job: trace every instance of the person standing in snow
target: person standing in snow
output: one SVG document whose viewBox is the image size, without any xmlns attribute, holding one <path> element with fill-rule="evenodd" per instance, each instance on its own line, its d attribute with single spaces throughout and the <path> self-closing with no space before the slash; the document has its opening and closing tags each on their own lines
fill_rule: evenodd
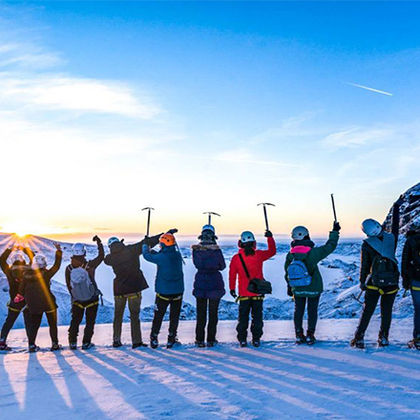
<svg viewBox="0 0 420 420">
<path fill-rule="evenodd" d="M 392 233 L 386 232 L 381 224 L 375 220 L 371 219 L 364 220 L 362 224 L 362 230 L 367 236 L 362 245 L 361 256 L 360 281 L 360 289 L 365 292 L 365 297 L 362 314 L 354 337 L 349 344 L 353 347 L 364 348 L 364 335 L 380 298 L 381 312 L 381 324 L 378 339 L 378 346 L 383 347 L 389 345 L 388 337 L 392 318 L 392 312 L 393 306 L 399 287 L 399 276 L 398 263 L 395 254 L 398 241 L 399 231 L 399 212 L 402 201 L 401 197 L 393 206 L 391 228 Z"/>
<path fill-rule="evenodd" d="M 285 264 L 285 277 L 287 284 L 287 291 L 288 295 L 294 298 L 295 305 L 294 316 L 294 324 L 297 344 L 301 344 L 306 343 L 310 345 L 315 344 L 315 332 L 318 316 L 318 308 L 320 297 L 323 291 L 323 282 L 321 274 L 318 267 L 318 263 L 329 255 L 336 249 L 339 237 L 339 232 L 341 228 L 338 222 L 334 222 L 333 229 L 329 234 L 329 238 L 325 245 L 316 247 L 310 238 L 309 232 L 307 228 L 303 226 L 298 226 L 294 228 L 291 235 L 293 240 L 291 244 L 291 248 L 286 257 Z M 303 329 L 303 319 L 306 305 L 307 305 L 308 323 L 307 333 L 305 337 Z"/>
<path fill-rule="evenodd" d="M 24 297 L 19 292 L 19 286 L 23 279 L 24 272 L 32 263 L 33 254 L 29 248 L 17 246 L 19 247 L 9 247 L 0 255 L 0 267 L 6 276 L 9 286 L 9 290 L 10 300 L 8 304 L 8 314 L 1 330 L 0 337 L 0 351 L 10 351 L 11 349 L 6 343 L 8 335 L 19 315 L 23 311 L 24 322 L 27 335 L 28 331 L 30 319 L 29 314 Z M 10 265 L 6 262 L 10 255 L 10 257 L 12 264 Z M 29 264 L 27 264 L 25 257 L 25 253 L 29 260 Z"/>
<path fill-rule="evenodd" d="M 54 265 L 47 270 L 47 264 L 46 257 L 39 253 L 34 256 L 32 266 L 25 271 L 23 281 L 19 290 L 24 297 L 27 304 L 30 315 L 30 321 L 28 334 L 29 348 L 30 352 L 38 351 L 39 347 L 35 345 L 36 338 L 42 319 L 44 312 L 48 320 L 50 336 L 52 343 L 51 350 L 56 351 L 62 348 L 59 344 L 58 339 L 57 316 L 57 306 L 55 297 L 51 291 L 51 281 L 53 277 L 58 271 L 61 265 L 62 257 L 62 251 L 59 243 L 54 244 L 56 249 Z"/>
<path fill-rule="evenodd" d="M 170 313 L 169 332 L 167 342 L 167 348 L 171 348 L 178 342 L 177 337 L 177 332 L 182 304 L 182 299 L 184 290 L 183 261 L 182 256 L 177 246 L 175 238 L 173 234 L 178 230 L 174 229 L 160 236 L 159 241 L 160 251 L 156 252 L 150 249 L 151 245 L 147 238 L 143 246 L 143 256 L 145 260 L 157 265 L 157 271 L 155 283 L 156 298 L 155 301 L 155 309 L 150 338 L 150 343 L 152 348 L 158 348 L 158 337 L 164 316 L 169 305 Z"/>
<path fill-rule="evenodd" d="M 212 347 L 217 343 L 216 336 L 218 317 L 218 309 L 220 301 L 225 292 L 223 278 L 220 272 L 226 268 L 226 264 L 221 250 L 216 242 L 217 238 L 213 225 L 205 225 L 202 229 L 202 234 L 198 237 L 200 243 L 192 246 L 192 257 L 193 263 L 197 270 L 193 287 L 193 294 L 196 298 L 196 309 L 197 313 L 196 326 L 196 345 L 199 347 L 205 347 L 205 329 L 207 321 L 207 311 L 208 313 L 207 338 L 207 346 Z"/>
<path fill-rule="evenodd" d="M 82 349 L 89 349 L 94 345 L 91 341 L 94 332 L 94 328 L 99 304 L 99 298 L 102 294 L 98 288 L 95 278 L 95 273 L 96 269 L 104 259 L 104 247 L 99 237 L 95 235 L 93 239 L 97 244 L 98 248 L 98 256 L 92 260 L 86 261 L 86 248 L 84 244 L 80 243 L 75 243 L 72 248 L 72 252 L 71 263 L 66 267 L 65 274 L 66 284 L 72 300 L 72 317 L 68 333 L 68 337 L 70 349 L 75 350 L 77 347 L 77 339 L 80 323 L 82 322 L 84 314 L 86 314 L 86 322 L 82 344 Z"/>
<path fill-rule="evenodd" d="M 252 344 L 256 347 L 260 347 L 260 340 L 263 334 L 263 304 L 264 296 L 259 294 L 253 293 L 247 290 L 251 280 L 263 280 L 263 262 L 273 257 L 276 253 L 276 245 L 272 233 L 268 230 L 264 233 L 267 240 L 268 250 L 256 250 L 256 240 L 254 234 L 248 231 L 243 232 L 238 242 L 239 252 L 233 256 L 230 264 L 229 273 L 229 283 L 231 296 L 239 301 L 239 317 L 237 327 L 237 338 L 241 347 L 247 346 L 247 334 L 250 312 L 252 319 L 251 327 L 252 339 Z M 236 292 L 236 285 L 238 281 L 238 286 L 239 298 Z"/>
<path fill-rule="evenodd" d="M 406 235 L 406 241 L 403 249 L 401 269 L 401 273 L 403 281 L 403 286 L 405 290 L 410 290 L 413 302 L 414 310 L 414 322 L 413 339 L 408 343 L 409 347 L 414 347 L 420 350 L 420 220 L 415 221 Z"/>
<path fill-rule="evenodd" d="M 130 319 L 132 346 L 132 349 L 146 346 L 142 339 L 140 316 L 140 312 L 142 296 L 142 291 L 149 287 L 140 266 L 140 258 L 145 240 L 129 245 L 124 245 L 124 239 L 120 240 L 116 237 L 111 237 L 108 241 L 108 245 L 110 253 L 104 259 L 105 264 L 111 266 L 115 274 L 114 283 L 114 300 L 115 304 L 114 311 L 113 334 L 113 347 L 122 347 L 121 338 L 122 324 L 125 308 L 128 302 L 128 307 L 130 314 Z M 147 239 L 152 247 L 158 244 L 160 234 Z"/>
</svg>

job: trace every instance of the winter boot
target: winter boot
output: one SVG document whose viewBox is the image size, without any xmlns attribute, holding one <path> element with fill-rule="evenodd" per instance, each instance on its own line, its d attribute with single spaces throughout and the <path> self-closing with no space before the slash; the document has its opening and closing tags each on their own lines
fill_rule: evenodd
<svg viewBox="0 0 420 420">
<path fill-rule="evenodd" d="M 120 340 L 114 340 L 112 345 L 114 348 L 118 348 L 123 346 L 123 345 Z"/>
<path fill-rule="evenodd" d="M 169 349 L 173 348 L 175 344 L 180 344 L 180 343 L 177 338 L 176 334 L 170 334 L 168 335 L 167 344 L 167 349 Z"/>
<path fill-rule="evenodd" d="M 0 340 L 0 351 L 11 351 L 12 349 L 6 344 L 6 340 L 2 339 L 4 340 Z"/>
<path fill-rule="evenodd" d="M 356 334 L 354 338 L 352 339 L 350 343 L 351 347 L 354 347 L 360 349 L 364 349 L 365 347 L 364 337 Z"/>
<path fill-rule="evenodd" d="M 385 333 L 380 332 L 378 338 L 378 347 L 385 347 L 389 346 L 389 343 L 387 335 L 383 334 Z"/>
<path fill-rule="evenodd" d="M 87 350 L 92 348 L 96 345 L 95 344 L 90 342 L 87 342 L 82 344 L 82 348 L 83 350 Z"/>
<path fill-rule="evenodd" d="M 207 341 L 207 347 L 214 347 L 217 343 L 218 345 L 218 341 L 216 340 L 212 341 Z"/>
<path fill-rule="evenodd" d="M 239 344 L 241 348 L 247 347 L 247 342 L 245 341 L 240 341 Z"/>
<path fill-rule="evenodd" d="M 159 344 L 158 341 L 158 337 L 155 335 L 151 335 L 150 338 L 150 345 L 152 349 L 156 349 L 157 348 Z"/>
<path fill-rule="evenodd" d="M 412 338 L 414 339 L 408 342 L 408 347 L 413 349 L 416 348 L 418 350 L 420 350 L 420 337 L 416 337 L 418 338 Z"/>
<path fill-rule="evenodd" d="M 206 345 L 204 341 L 195 341 L 196 346 L 200 348 L 202 348 L 206 347 Z"/>
<path fill-rule="evenodd" d="M 310 331 L 307 331 L 306 342 L 308 345 L 312 345 L 315 344 L 316 340 L 315 335 L 314 337 L 314 332 Z"/>
<path fill-rule="evenodd" d="M 77 343 L 75 342 L 69 342 L 69 346 L 70 350 L 76 350 L 77 348 Z"/>
<path fill-rule="evenodd" d="M 148 345 L 147 344 L 143 342 L 138 342 L 140 343 L 133 343 L 132 345 L 132 349 L 134 349 L 142 347 L 148 347 Z"/>
<path fill-rule="evenodd" d="M 296 344 L 301 345 L 306 343 L 306 338 L 302 331 L 298 332 L 296 332 Z"/>
<path fill-rule="evenodd" d="M 261 343 L 260 339 L 253 339 L 252 341 L 252 345 L 257 348 L 260 347 Z"/>
<path fill-rule="evenodd" d="M 40 349 L 40 347 L 34 344 L 31 345 L 30 344 L 28 349 L 30 353 L 38 352 Z"/>
<path fill-rule="evenodd" d="M 50 349 L 52 351 L 57 351 L 62 350 L 62 346 L 57 342 L 53 342 L 55 343 L 52 343 L 52 345 Z"/>
</svg>

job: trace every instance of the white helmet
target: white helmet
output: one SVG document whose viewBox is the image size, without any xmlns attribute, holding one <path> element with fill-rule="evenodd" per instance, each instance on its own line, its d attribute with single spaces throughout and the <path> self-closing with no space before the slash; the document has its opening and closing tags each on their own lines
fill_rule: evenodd
<svg viewBox="0 0 420 420">
<path fill-rule="evenodd" d="M 291 236 L 293 240 L 300 240 L 304 239 L 307 236 L 309 236 L 309 232 L 307 228 L 303 226 L 296 226 L 292 231 Z"/>
<path fill-rule="evenodd" d="M 86 254 L 86 248 L 84 244 L 80 243 L 75 243 L 72 247 L 72 252 L 73 256 L 85 256 Z"/>
<path fill-rule="evenodd" d="M 249 231 L 243 231 L 240 238 L 241 243 L 246 243 L 255 242 L 255 237 L 253 233 Z"/>
<path fill-rule="evenodd" d="M 116 237 L 111 237 L 110 239 L 109 237 L 108 243 L 108 247 L 109 247 L 114 243 L 120 242 L 120 240 Z"/>
<path fill-rule="evenodd" d="M 46 267 L 47 265 L 46 257 L 42 254 L 37 254 L 34 256 L 33 263 L 33 268 L 37 269 L 37 268 L 41 269 Z"/>
<path fill-rule="evenodd" d="M 382 231 L 382 225 L 377 221 L 373 219 L 367 219 L 363 221 L 361 228 L 364 233 L 369 237 L 374 237 L 379 235 Z"/>
<path fill-rule="evenodd" d="M 13 263 L 17 262 L 21 262 L 25 263 L 26 262 L 24 253 L 21 251 L 17 251 L 13 253 L 10 258 L 12 262 Z"/>
</svg>

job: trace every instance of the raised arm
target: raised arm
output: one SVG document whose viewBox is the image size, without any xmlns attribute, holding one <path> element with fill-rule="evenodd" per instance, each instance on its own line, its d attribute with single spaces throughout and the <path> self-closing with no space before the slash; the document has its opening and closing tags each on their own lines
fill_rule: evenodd
<svg viewBox="0 0 420 420">
<path fill-rule="evenodd" d="M 144 244 L 142 248 L 142 253 L 145 260 L 153 263 L 158 264 L 161 258 L 161 254 L 157 252 L 152 251 L 147 244 Z"/>
<path fill-rule="evenodd" d="M 30 247 L 24 247 L 23 250 L 24 253 L 28 256 L 29 260 L 29 265 L 32 265 L 33 260 L 34 256 L 34 254 Z"/>
<path fill-rule="evenodd" d="M 104 247 L 101 240 L 98 236 L 95 235 L 93 239 L 93 241 L 97 241 L 98 253 L 97 257 L 90 261 L 89 262 L 89 267 L 96 269 L 101 263 L 104 259 Z"/>
<path fill-rule="evenodd" d="M 147 238 L 147 244 L 145 243 L 145 239 L 139 242 L 132 245 L 127 245 L 130 247 L 135 250 L 135 251 L 139 256 L 142 254 L 143 250 L 143 246 L 148 244 L 151 248 L 155 247 L 159 242 L 159 239 L 162 234 L 159 234 L 154 236 Z"/>
<path fill-rule="evenodd" d="M 5 275 L 7 276 L 9 275 L 10 267 L 7 263 L 7 260 L 10 255 L 12 251 L 12 248 L 6 248 L 4 252 L 0 255 L 0 266 Z"/>
<path fill-rule="evenodd" d="M 49 279 L 50 279 L 57 273 L 60 268 L 62 260 L 62 257 L 63 253 L 60 246 L 57 244 L 56 243 L 56 247 L 57 249 L 55 255 L 55 260 L 53 266 L 49 269 L 47 270 Z"/>
<path fill-rule="evenodd" d="M 315 261 L 317 263 L 325 258 L 329 255 L 336 249 L 338 242 L 339 236 L 339 232 L 334 230 L 329 233 L 329 238 L 325 244 L 325 245 L 313 248 L 310 252 L 312 257 Z"/>
<path fill-rule="evenodd" d="M 403 196 L 400 196 L 398 200 L 394 203 L 392 210 L 391 232 L 394 236 L 395 240 L 395 247 L 397 246 L 399 235 L 400 214 L 400 207 L 403 201 Z"/>
<path fill-rule="evenodd" d="M 276 253 L 276 244 L 274 239 L 272 236 L 271 232 L 267 231 L 266 234 L 268 250 L 260 250 L 259 253 L 264 261 L 269 259 L 273 257 Z"/>
</svg>

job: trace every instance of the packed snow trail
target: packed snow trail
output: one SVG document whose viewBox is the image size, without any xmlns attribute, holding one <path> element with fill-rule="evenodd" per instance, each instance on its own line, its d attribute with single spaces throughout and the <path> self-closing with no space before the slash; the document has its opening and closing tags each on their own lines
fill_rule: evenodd
<svg viewBox="0 0 420 420">
<path fill-rule="evenodd" d="M 235 342 L 235 321 L 220 322 L 219 339 L 222 343 L 211 349 L 198 349 L 192 344 L 195 322 L 186 321 L 180 323 L 180 339 L 184 344 L 170 351 L 164 348 L 133 350 L 128 346 L 115 350 L 110 344 L 112 325 L 98 325 L 95 334 L 96 348 L 88 350 L 49 352 L 48 328 L 40 329 L 39 345 L 44 349 L 32 355 L 26 352 L 23 329 L 11 331 L 10 343 L 16 346 L 15 352 L 0 355 L 0 418 L 31 419 L 56 419 L 64 415 L 68 418 L 89 419 L 93 416 L 110 419 L 153 419 L 173 416 L 178 419 L 199 419 L 211 417 L 225 419 L 272 419 L 301 418 L 350 419 L 365 418 L 420 419 L 420 351 L 407 349 L 405 342 L 410 337 L 411 327 L 409 320 L 395 320 L 391 333 L 391 347 L 379 350 L 374 343 L 378 325 L 374 320 L 367 335 L 367 350 L 350 349 L 348 342 L 357 323 L 356 319 L 342 320 L 320 320 L 318 335 L 320 342 L 313 347 L 295 345 L 292 336 L 293 327 L 290 321 L 266 321 L 263 346 L 258 349 L 251 347 L 241 349 Z M 60 338 L 64 345 L 67 327 L 60 327 Z M 144 337 L 149 337 L 150 323 L 144 323 L 143 328 Z M 164 323 L 160 339 L 165 344 L 167 323 Z M 128 344 L 129 325 L 124 325 L 123 337 Z"/>
</svg>

